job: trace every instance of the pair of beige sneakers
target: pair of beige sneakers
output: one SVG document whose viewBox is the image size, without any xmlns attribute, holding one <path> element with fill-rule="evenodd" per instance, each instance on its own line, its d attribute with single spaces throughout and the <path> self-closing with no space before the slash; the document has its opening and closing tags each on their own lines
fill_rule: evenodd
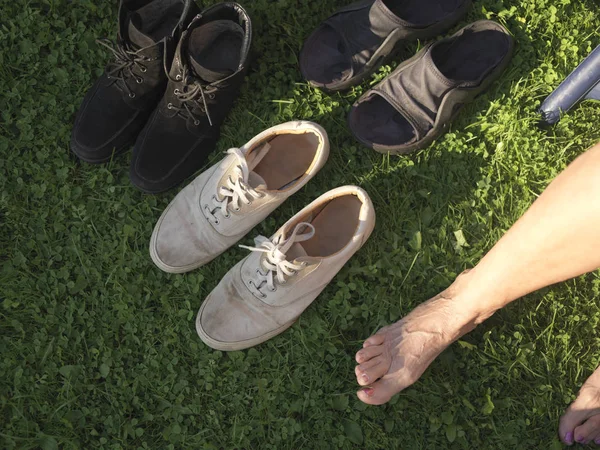
<svg viewBox="0 0 600 450">
<path fill-rule="evenodd" d="M 368 194 L 357 186 L 344 186 L 328 192 L 304 208 L 286 223 L 270 238 L 260 236 L 255 239 L 255 247 L 244 247 L 252 252 L 231 269 L 204 301 L 197 316 L 196 327 L 200 338 L 210 347 L 220 350 L 239 350 L 257 345 L 286 330 L 316 298 L 350 258 L 368 239 L 375 225 L 375 212 Z M 235 244 L 288 198 L 304 186 L 324 166 L 329 154 L 329 142 L 325 129 L 311 122 L 295 121 L 273 127 L 259 134 L 242 147 L 228 150 L 227 155 L 222 161 L 200 175 L 179 193 L 162 214 L 152 234 L 150 252 L 153 261 L 163 271 L 173 273 L 188 272 L 206 264 Z"/>
</svg>

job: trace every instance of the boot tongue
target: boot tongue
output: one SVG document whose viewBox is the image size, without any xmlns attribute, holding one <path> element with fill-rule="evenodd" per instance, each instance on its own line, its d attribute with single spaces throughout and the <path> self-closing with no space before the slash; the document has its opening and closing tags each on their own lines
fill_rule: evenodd
<svg viewBox="0 0 600 450">
<path fill-rule="evenodd" d="M 219 43 L 219 38 L 227 40 L 231 40 L 231 36 L 237 35 L 242 41 L 244 36 L 244 29 L 238 24 L 229 20 L 216 20 L 196 28 L 192 31 L 187 43 L 189 59 L 192 67 L 197 76 L 209 83 L 221 80 L 235 73 L 238 67 L 223 67 L 219 60 L 226 60 L 228 55 L 217 56 L 210 53 L 210 48 Z"/>
<path fill-rule="evenodd" d="M 208 83 L 216 82 L 225 78 L 234 72 L 225 70 L 221 71 L 215 71 L 208 69 L 197 62 L 194 58 L 190 58 L 193 70 L 197 76 L 203 80 Z"/>
<path fill-rule="evenodd" d="M 130 41 L 136 46 L 140 48 L 143 48 L 151 46 L 155 44 L 155 41 L 150 37 L 141 31 L 142 27 L 141 23 L 143 23 L 139 14 L 134 13 L 131 17 L 129 22 L 128 29 L 128 36 Z"/>
</svg>

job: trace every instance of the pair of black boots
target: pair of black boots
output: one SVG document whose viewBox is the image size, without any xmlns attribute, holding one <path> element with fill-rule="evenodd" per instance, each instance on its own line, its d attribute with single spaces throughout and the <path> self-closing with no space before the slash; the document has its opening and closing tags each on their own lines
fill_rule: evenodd
<svg viewBox="0 0 600 450">
<path fill-rule="evenodd" d="M 135 186 L 148 193 L 158 193 L 175 186 L 200 168 L 216 145 L 220 126 L 236 99 L 247 70 L 247 62 L 252 36 L 251 21 L 245 10 L 236 3 L 221 3 L 200 12 L 193 0 L 120 0 L 118 37 L 116 43 L 105 40 L 97 41 L 114 52 L 114 59 L 86 95 L 76 117 L 71 143 L 72 150 L 80 159 L 89 163 L 101 163 L 110 160 L 114 154 L 126 150 L 135 142 L 129 178 Z"/>
</svg>

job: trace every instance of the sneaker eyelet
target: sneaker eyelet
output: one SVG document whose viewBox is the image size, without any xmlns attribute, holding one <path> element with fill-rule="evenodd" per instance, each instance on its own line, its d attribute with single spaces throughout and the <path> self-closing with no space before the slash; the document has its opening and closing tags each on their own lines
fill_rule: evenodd
<svg viewBox="0 0 600 450">
<path fill-rule="evenodd" d="M 182 76 L 181 74 L 177 74 L 176 76 L 176 80 L 180 81 L 181 79 L 182 81 Z"/>
<path fill-rule="evenodd" d="M 141 78 L 136 78 L 137 85 L 138 84 L 142 84 L 144 81 L 144 79 L 140 77 Z"/>
<path fill-rule="evenodd" d="M 272 288 L 274 289 L 269 289 L 269 291 L 274 292 L 276 292 L 277 291 L 277 287 Z"/>
<path fill-rule="evenodd" d="M 134 93 L 130 93 L 129 96 L 131 98 L 135 98 L 136 96 L 136 94 Z"/>
<path fill-rule="evenodd" d="M 201 123 L 200 122 L 199 120 L 194 120 L 194 125 L 197 126 Z"/>
<path fill-rule="evenodd" d="M 250 201 L 245 204 L 249 206 L 252 205 L 253 202 L 251 201 Z"/>
<path fill-rule="evenodd" d="M 215 94 L 211 94 L 213 93 L 209 94 L 209 99 L 215 99 Z"/>
<path fill-rule="evenodd" d="M 140 66 L 140 70 L 142 73 L 146 73 L 147 72 L 147 68 L 143 66 L 141 68 Z"/>
<path fill-rule="evenodd" d="M 236 212 L 238 212 L 242 209 L 239 207 L 238 207 L 234 208 L 235 213 Z"/>
<path fill-rule="evenodd" d="M 309 264 L 306 262 L 302 262 L 301 266 L 302 265 L 304 267 L 305 267 Z"/>
<path fill-rule="evenodd" d="M 219 225 L 220 221 L 218 220 L 219 219 L 215 220 L 214 224 L 217 225 Z"/>
<path fill-rule="evenodd" d="M 180 90 L 179 89 L 175 89 L 174 92 L 175 95 L 179 95 L 180 94 Z"/>
<path fill-rule="evenodd" d="M 171 110 L 172 108 L 173 110 L 173 105 L 172 103 L 168 103 L 167 105 L 167 109 Z"/>
</svg>

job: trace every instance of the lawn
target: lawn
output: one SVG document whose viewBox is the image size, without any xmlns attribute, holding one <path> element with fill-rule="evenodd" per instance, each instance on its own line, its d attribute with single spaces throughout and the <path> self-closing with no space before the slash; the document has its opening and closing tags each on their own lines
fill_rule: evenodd
<svg viewBox="0 0 600 450">
<path fill-rule="evenodd" d="M 518 40 L 514 59 L 502 79 L 462 112 L 448 134 L 429 148 L 407 157 L 387 157 L 359 146 L 347 129 L 345 118 L 351 103 L 394 68 L 385 66 L 374 78 L 347 92 L 331 96 L 307 86 L 298 70 L 298 54 L 304 39 L 325 17 L 348 1 L 255 0 L 244 2 L 253 20 L 255 57 L 241 97 L 226 123 L 212 162 L 219 160 L 226 149 L 240 145 L 265 128 L 292 119 L 312 119 L 327 128 L 331 141 L 331 158 L 319 175 L 242 241 L 249 245 L 256 234 L 270 235 L 293 214 L 325 191 L 344 184 L 359 184 L 371 194 L 379 219 L 372 238 L 290 330 L 266 343 L 246 351 L 227 353 L 210 350 L 197 337 L 193 321 L 202 301 L 232 265 L 248 253 L 237 246 L 203 268 L 185 275 L 168 275 L 155 268 L 148 254 L 148 243 L 155 222 L 177 190 L 151 197 L 136 190 L 128 181 L 129 152 L 100 167 L 79 163 L 70 153 L 69 142 L 74 113 L 108 57 L 94 39 L 116 34 L 117 0 L 0 0 L 0 447 L 4 449 L 332 449 L 559 449 L 556 432 L 559 416 L 600 361 L 600 273 L 595 273 L 537 292 L 503 310 L 442 354 L 417 384 L 381 407 L 369 407 L 357 401 L 353 356 L 366 337 L 446 287 L 460 271 L 475 264 L 567 164 L 600 138 L 600 107 L 590 102 L 579 106 L 552 129 L 537 128 L 539 104 L 600 41 L 598 5 L 594 0 L 477 0 L 466 19 L 454 29 L 476 19 L 490 18 L 505 24 Z M 408 45 L 404 57 L 415 53 L 418 45 Z"/>
</svg>

